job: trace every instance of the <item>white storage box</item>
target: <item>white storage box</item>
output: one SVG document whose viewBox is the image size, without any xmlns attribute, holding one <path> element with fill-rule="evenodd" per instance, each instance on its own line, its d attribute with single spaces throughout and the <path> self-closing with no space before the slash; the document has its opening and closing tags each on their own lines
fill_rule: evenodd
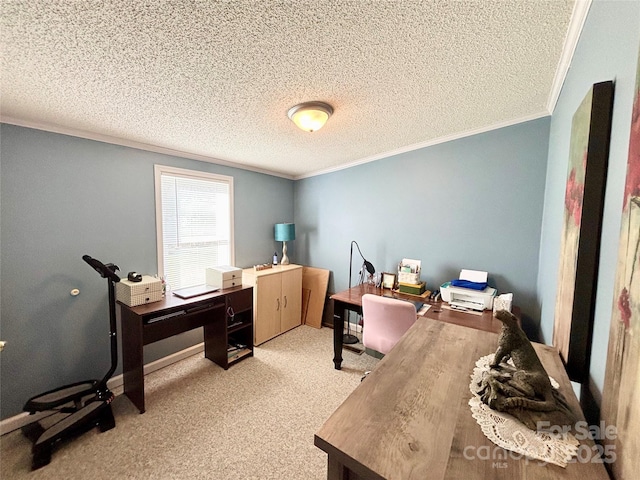
<svg viewBox="0 0 640 480">
<path fill-rule="evenodd" d="M 398 276 L 397 281 L 401 283 L 417 285 L 421 284 L 420 276 L 421 274 L 421 261 L 412 259 L 403 258 L 401 262 L 398 266 Z"/>
<path fill-rule="evenodd" d="M 160 279 L 149 275 L 143 275 L 141 282 L 132 282 L 128 280 L 122 280 L 115 284 L 116 294 L 116 300 L 128 306 L 136 306 L 161 300 L 163 295 L 162 288 L 162 283 Z"/>
<path fill-rule="evenodd" d="M 237 286 L 242 285 L 242 269 L 231 266 L 219 266 L 206 269 L 206 284 L 223 289 L 225 289 Z"/>
<path fill-rule="evenodd" d="M 398 282 L 401 283 L 418 285 L 421 283 L 420 280 L 420 273 L 399 272 L 398 275 Z"/>
</svg>

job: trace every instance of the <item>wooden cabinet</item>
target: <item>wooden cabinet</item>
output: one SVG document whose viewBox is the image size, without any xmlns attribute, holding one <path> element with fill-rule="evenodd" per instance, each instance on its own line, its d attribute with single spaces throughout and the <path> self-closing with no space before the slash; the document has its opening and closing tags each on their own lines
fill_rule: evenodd
<svg viewBox="0 0 640 480">
<path fill-rule="evenodd" d="M 253 324 L 254 328 L 254 344 L 258 345 L 301 324 L 302 294 L 302 267 L 298 265 L 280 265 L 266 270 L 256 271 L 252 268 L 243 270 L 243 284 L 254 286 Z"/>
</svg>

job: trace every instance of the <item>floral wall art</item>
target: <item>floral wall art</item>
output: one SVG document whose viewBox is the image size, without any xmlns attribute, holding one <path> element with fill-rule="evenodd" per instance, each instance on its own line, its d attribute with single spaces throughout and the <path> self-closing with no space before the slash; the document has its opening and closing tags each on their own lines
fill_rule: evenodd
<svg viewBox="0 0 640 480">
<path fill-rule="evenodd" d="M 587 380 L 591 344 L 602 217 L 609 148 L 613 95 L 613 81 L 594 84 L 577 109 L 572 120 L 568 171 L 565 195 L 563 232 L 562 233 L 553 337 L 553 344 L 557 347 L 564 362 L 571 380 L 582 383 Z"/>
<path fill-rule="evenodd" d="M 640 376 L 640 54 L 639 54 L 632 114 L 627 173 L 623 198 L 620 243 L 614 290 L 614 295 L 601 414 L 602 421 L 608 426 L 615 427 L 615 435 L 607 435 L 604 439 L 607 448 L 616 455 L 616 461 L 609 466 L 616 479 L 636 478 L 640 469 Z"/>
</svg>

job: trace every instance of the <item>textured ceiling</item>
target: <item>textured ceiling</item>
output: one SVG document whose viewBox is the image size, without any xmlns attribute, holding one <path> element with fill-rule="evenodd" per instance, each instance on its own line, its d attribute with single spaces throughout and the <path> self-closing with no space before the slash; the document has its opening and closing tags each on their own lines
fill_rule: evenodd
<svg viewBox="0 0 640 480">
<path fill-rule="evenodd" d="M 512 0 L 441 1 L 395 0 L 218 1 L 100 0 L 2 0 L 2 39 L 1 114 L 4 122 L 163 151 L 219 163 L 231 163 L 292 178 L 300 178 L 463 135 L 548 114 L 561 87 L 569 33 L 575 28 L 574 1 Z M 296 103 L 318 99 L 332 105 L 335 112 L 323 129 L 313 133 L 301 132 L 287 117 L 287 110 Z"/>
</svg>

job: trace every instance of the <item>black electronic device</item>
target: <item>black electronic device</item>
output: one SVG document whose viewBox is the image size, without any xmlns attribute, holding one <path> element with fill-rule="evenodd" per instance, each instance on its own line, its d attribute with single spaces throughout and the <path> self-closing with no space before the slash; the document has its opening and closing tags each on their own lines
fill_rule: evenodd
<svg viewBox="0 0 640 480">
<path fill-rule="evenodd" d="M 137 272 L 129 272 L 127 276 L 127 279 L 132 282 L 141 282 L 142 280 L 142 274 L 141 274 Z"/>
</svg>

